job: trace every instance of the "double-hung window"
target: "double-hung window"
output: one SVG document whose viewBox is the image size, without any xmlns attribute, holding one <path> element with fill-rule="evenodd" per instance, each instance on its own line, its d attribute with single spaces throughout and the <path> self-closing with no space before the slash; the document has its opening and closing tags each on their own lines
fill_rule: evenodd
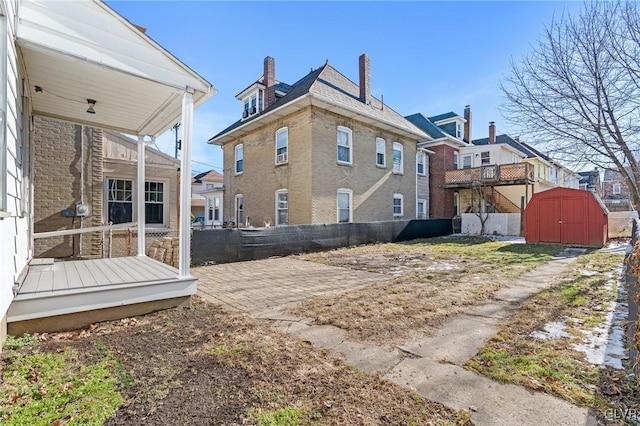
<svg viewBox="0 0 640 426">
<path fill-rule="evenodd" d="M 235 147 L 235 174 L 241 174 L 243 171 L 243 144 L 240 144 Z"/>
<path fill-rule="evenodd" d="M 472 154 L 462 155 L 462 167 L 463 169 L 472 168 L 473 166 L 473 158 Z"/>
<path fill-rule="evenodd" d="M 164 184 L 161 182 L 145 182 L 145 223 L 150 224 L 164 224 Z"/>
<path fill-rule="evenodd" d="M 285 190 L 280 190 L 276 191 L 276 225 L 288 225 L 288 192 L 285 188 Z"/>
<path fill-rule="evenodd" d="M 108 179 L 107 184 L 107 211 L 108 221 L 114 224 L 133 222 L 134 207 L 133 188 L 133 181 L 125 179 Z M 145 224 L 164 224 L 164 182 L 145 182 Z"/>
<path fill-rule="evenodd" d="M 612 189 L 612 191 L 614 195 L 618 195 L 621 194 L 621 184 L 619 183 L 614 183 Z"/>
<path fill-rule="evenodd" d="M 398 142 L 393 142 L 393 174 L 403 174 L 403 148 L 402 144 Z"/>
<path fill-rule="evenodd" d="M 486 152 L 481 152 L 481 166 L 488 165 L 490 165 L 490 152 L 488 151 L 484 151 Z"/>
<path fill-rule="evenodd" d="M 376 165 L 381 167 L 385 167 L 386 163 L 385 158 L 385 140 L 382 138 L 377 137 L 379 138 L 376 138 Z"/>
<path fill-rule="evenodd" d="M 427 203 L 425 199 L 418 199 L 417 202 L 417 213 L 416 215 L 418 219 L 426 219 L 427 217 L 426 207 Z"/>
<path fill-rule="evenodd" d="M 458 152 L 454 152 L 453 155 L 453 168 L 454 170 L 459 168 L 459 154 Z"/>
<path fill-rule="evenodd" d="M 340 223 L 345 223 L 352 222 L 352 191 L 347 189 L 338 189 L 337 194 L 337 221 Z"/>
<path fill-rule="evenodd" d="M 346 127 L 338 126 L 337 131 L 337 159 L 338 163 L 345 164 L 352 164 L 352 131 Z"/>
<path fill-rule="evenodd" d="M 235 214 L 236 226 L 239 227 L 244 225 L 244 210 L 243 195 L 239 194 L 235 196 Z"/>
<path fill-rule="evenodd" d="M 393 195 L 393 217 L 402 217 L 403 215 L 403 195 L 397 193 Z"/>
<path fill-rule="evenodd" d="M 425 166 L 426 156 L 424 152 L 419 151 L 416 156 L 416 166 L 417 174 L 423 176 L 426 174 L 426 170 Z"/>
<path fill-rule="evenodd" d="M 288 127 L 280 128 L 276 133 L 275 141 L 276 145 L 276 165 L 283 164 L 288 162 Z"/>
<path fill-rule="evenodd" d="M 131 180 L 115 179 L 108 179 L 108 202 L 107 206 L 108 214 L 108 221 L 114 224 L 125 223 L 129 223 L 133 221 L 133 184 Z"/>
</svg>

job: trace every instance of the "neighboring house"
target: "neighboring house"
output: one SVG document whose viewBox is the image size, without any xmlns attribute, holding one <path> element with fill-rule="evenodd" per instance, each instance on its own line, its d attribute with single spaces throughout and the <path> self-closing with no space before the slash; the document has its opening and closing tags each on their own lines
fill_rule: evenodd
<svg viewBox="0 0 640 426">
<path fill-rule="evenodd" d="M 464 118 L 452 112 L 431 117 L 426 117 L 419 113 L 404 117 L 429 135 L 433 140 L 419 144 L 420 146 L 426 148 L 432 152 L 430 156 L 429 179 L 430 208 L 428 217 L 435 218 L 450 218 L 459 215 L 457 193 L 444 188 L 446 171 L 457 169 L 460 161 L 459 153 L 460 149 L 469 145 L 471 124 L 471 107 L 466 105 Z"/>
<path fill-rule="evenodd" d="M 203 218 L 197 221 L 197 225 L 203 227 L 218 227 L 223 225 L 223 202 L 224 192 L 223 175 L 213 170 L 211 170 L 194 176 L 192 184 L 191 214 L 196 218 Z"/>
<path fill-rule="evenodd" d="M 604 172 L 602 188 L 602 199 L 609 210 L 613 212 L 618 211 L 629 211 L 634 210 L 630 189 L 623 175 L 619 171 L 613 170 L 605 170 Z"/>
<path fill-rule="evenodd" d="M 0 341 L 4 340 L 7 328 L 13 333 L 67 329 L 108 318 L 121 318 L 187 302 L 196 289 L 196 279 L 190 274 L 189 203 L 193 110 L 216 92 L 210 84 L 107 5 L 97 0 L 62 2 L 34 0 L 0 0 L 0 56 L 0 108 L 3 114 L 0 129 L 0 243 L 3 249 L 0 259 Z M 182 212 L 180 224 L 180 266 L 175 269 L 145 256 L 145 202 L 143 197 L 136 197 L 136 256 L 116 259 L 99 259 L 58 262 L 51 259 L 33 259 L 36 239 L 52 237 L 51 233 L 34 233 L 36 209 L 31 196 L 40 190 L 40 185 L 61 189 L 64 184 L 51 179 L 35 185 L 35 156 L 37 142 L 30 126 L 35 115 L 55 118 L 97 129 L 109 129 L 137 136 L 139 159 L 145 158 L 145 145 L 180 120 L 182 124 L 181 194 L 180 207 Z M 145 161 L 137 161 L 136 186 L 140 194 L 144 192 Z M 77 152 L 74 161 L 76 167 L 89 169 L 90 159 Z M 77 235 L 82 230 L 55 231 L 54 236 Z M 76 136 L 94 139 L 98 135 L 88 131 Z M 73 213 L 85 214 L 86 210 L 73 205 Z M 65 141 L 51 138 L 62 151 Z M 95 227 L 99 232 L 110 227 Z"/>
<path fill-rule="evenodd" d="M 236 96 L 242 103 L 239 120 L 210 139 L 209 143 L 222 145 L 224 158 L 224 219 L 240 226 L 274 226 L 292 224 L 310 224 L 427 218 L 429 210 L 429 151 L 419 148 L 418 143 L 429 141 L 431 137 L 371 94 L 369 57 L 363 54 L 359 59 L 359 85 L 353 82 L 327 63 L 311 72 L 292 85 L 276 81 L 274 59 L 269 57 L 265 59 L 263 76 Z"/>
<path fill-rule="evenodd" d="M 579 189 L 588 191 L 593 192 L 602 198 L 602 186 L 600 176 L 600 172 L 597 167 L 594 170 L 590 171 L 577 172 L 581 177 L 579 184 Z"/>
<path fill-rule="evenodd" d="M 34 232 L 39 233 L 113 224 L 131 223 L 135 221 L 136 214 L 137 142 L 118 132 L 98 129 L 69 122 L 41 116 L 33 116 L 34 156 Z M 178 207 L 177 190 L 177 178 L 180 162 L 172 157 L 153 149 L 146 149 L 145 204 L 145 217 L 147 229 L 166 233 L 177 228 Z M 101 257 L 105 251 L 105 237 L 100 231 L 86 234 L 68 235 L 35 240 L 34 257 L 67 258 L 92 258 Z M 114 257 L 129 252 L 122 249 L 118 252 L 112 251 Z M 82 214 L 77 214 L 84 204 L 88 209 Z"/>
</svg>

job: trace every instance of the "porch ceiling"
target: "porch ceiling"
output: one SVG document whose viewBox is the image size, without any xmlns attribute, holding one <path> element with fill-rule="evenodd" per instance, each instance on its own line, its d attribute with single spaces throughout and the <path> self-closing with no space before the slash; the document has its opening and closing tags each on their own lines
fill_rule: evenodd
<svg viewBox="0 0 640 426">
<path fill-rule="evenodd" d="M 17 43 L 22 55 L 28 81 L 28 89 L 34 113 L 98 127 L 112 129 L 132 134 L 157 136 L 180 120 L 182 111 L 182 95 L 186 89 L 192 89 L 195 108 L 215 93 L 211 85 L 130 23 L 99 0 L 69 1 L 23 0 L 20 4 Z M 96 100 L 95 114 L 87 114 L 88 99 Z"/>
</svg>

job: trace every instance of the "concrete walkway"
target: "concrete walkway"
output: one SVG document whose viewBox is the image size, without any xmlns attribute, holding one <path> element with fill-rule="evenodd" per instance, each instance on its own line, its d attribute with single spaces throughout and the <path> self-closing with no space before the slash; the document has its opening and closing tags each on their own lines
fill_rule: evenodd
<svg viewBox="0 0 640 426">
<path fill-rule="evenodd" d="M 390 276 L 329 266 L 286 258 L 265 260 L 195 268 L 193 272 L 199 279 L 199 294 L 208 300 L 250 313 L 255 318 L 271 321 L 276 328 L 330 351 L 348 364 L 370 373 L 379 373 L 389 380 L 414 389 L 422 396 L 456 410 L 468 410 L 472 420 L 477 425 L 597 425 L 597 421 L 587 410 L 540 392 L 534 392 L 519 386 L 502 384 L 462 368 L 484 343 L 499 330 L 501 322 L 522 302 L 540 290 L 549 286 L 554 278 L 576 259 L 576 253 L 566 253 L 522 277 L 511 285 L 500 290 L 496 298 L 465 313 L 454 317 L 433 336 L 408 342 L 390 351 L 380 347 L 347 339 L 344 331 L 336 327 L 313 325 L 310 320 L 283 313 L 284 308 L 290 304 L 321 295 L 345 291 L 390 279 Z"/>
</svg>

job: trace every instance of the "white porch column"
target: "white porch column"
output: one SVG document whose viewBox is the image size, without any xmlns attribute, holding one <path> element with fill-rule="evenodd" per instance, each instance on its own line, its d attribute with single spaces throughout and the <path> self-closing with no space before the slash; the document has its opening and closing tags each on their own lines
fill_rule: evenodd
<svg viewBox="0 0 640 426">
<path fill-rule="evenodd" d="M 138 138 L 137 153 L 138 157 L 137 166 L 137 179 L 136 194 L 137 224 L 138 236 L 137 240 L 138 244 L 138 256 L 145 256 L 145 145 L 144 136 L 139 135 Z"/>
<path fill-rule="evenodd" d="M 193 90 L 188 88 L 183 95 L 182 114 L 182 146 L 180 181 L 180 216 L 179 235 L 180 239 L 179 244 L 179 277 L 186 277 L 190 276 L 191 225 L 191 213 L 190 209 L 191 189 L 191 164 L 192 142 L 193 110 L 193 100 L 192 96 Z"/>
</svg>

